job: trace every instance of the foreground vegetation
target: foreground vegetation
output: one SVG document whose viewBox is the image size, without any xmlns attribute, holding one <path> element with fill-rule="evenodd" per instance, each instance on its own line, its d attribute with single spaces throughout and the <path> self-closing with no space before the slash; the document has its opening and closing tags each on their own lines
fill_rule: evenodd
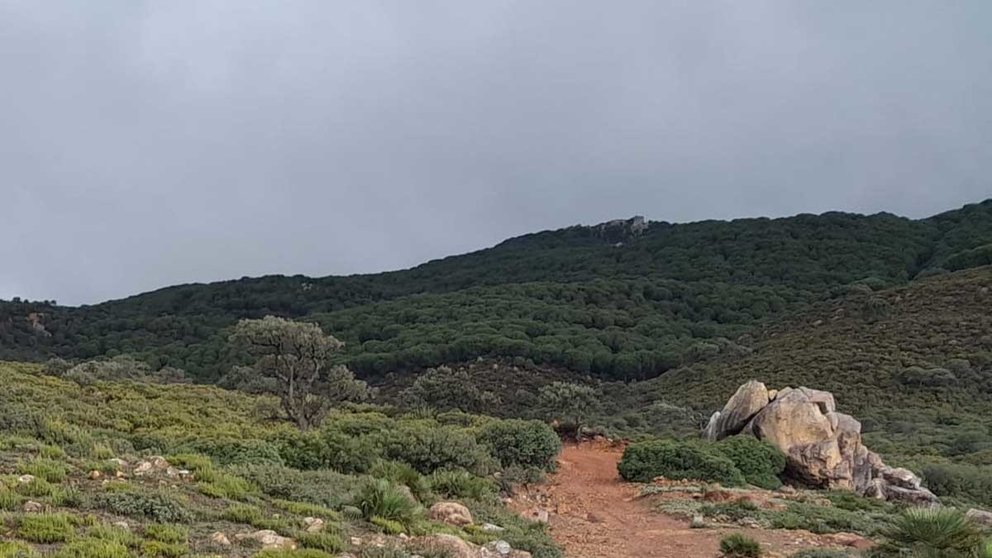
<svg viewBox="0 0 992 558">
<path fill-rule="evenodd" d="M 120 557 L 137 555 L 169 558 L 194 554 L 254 555 L 262 551 L 259 542 L 239 536 L 265 529 L 295 540 L 301 551 L 263 551 L 266 557 L 322 558 L 352 546 L 352 539 L 393 541 L 400 532 L 414 537 L 445 532 L 479 544 L 498 538 L 538 556 L 552 557 L 560 554 L 539 524 L 527 522 L 503 509 L 497 496 L 517 478 L 533 477 L 550 468 L 559 449 L 558 440 L 544 423 L 500 420 L 458 413 L 409 415 L 386 407 L 351 406 L 330 411 L 320 427 L 303 432 L 288 422 L 268 419 L 276 399 L 190 385 L 167 385 L 128 381 L 75 381 L 44 375 L 37 365 L 0 364 L 0 535 L 0 556 Z M 506 529 L 496 534 L 473 525 L 458 527 L 431 521 L 425 511 L 432 503 L 452 498 L 468 506 L 478 523 L 493 523 Z M 379 551 L 365 545 L 352 551 L 372 556 Z M 232 543 L 218 542 L 220 532 Z M 311 529 L 317 519 L 323 527 Z"/>
</svg>

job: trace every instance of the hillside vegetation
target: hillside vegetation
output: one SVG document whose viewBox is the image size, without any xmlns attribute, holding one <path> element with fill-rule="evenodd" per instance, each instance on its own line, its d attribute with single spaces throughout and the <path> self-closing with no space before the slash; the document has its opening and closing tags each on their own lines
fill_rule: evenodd
<svg viewBox="0 0 992 558">
<path fill-rule="evenodd" d="M 365 378 L 480 357 L 513 357 L 610 379 L 641 379 L 655 376 L 698 357 L 700 343 L 735 336 L 768 319 L 842 293 L 859 281 L 874 287 L 902 284 L 919 276 L 992 264 L 992 199 L 926 219 L 912 220 L 887 214 L 867 216 L 833 213 L 777 219 L 749 219 L 678 224 L 633 220 L 544 232 L 512 239 L 490 249 L 431 262 L 409 270 L 371 275 L 320 278 L 271 276 L 210 284 L 177 286 L 116 301 L 76 308 L 21 301 L 0 303 L 0 358 L 39 360 L 54 355 L 76 359 L 131 353 L 157 366 L 180 367 L 201 381 L 214 381 L 239 359 L 225 348 L 228 330 L 238 319 L 268 315 L 313 319 L 348 345 L 339 359 Z"/>
<path fill-rule="evenodd" d="M 347 549 L 362 557 L 450 556 L 432 546 L 444 533 L 481 545 L 499 538 L 540 558 L 561 555 L 540 524 L 528 522 L 503 509 L 497 496 L 516 478 L 530 478 L 552 466 L 560 444 L 546 424 L 521 421 L 503 421 L 459 413 L 410 415 L 385 407 L 355 406 L 334 410 L 320 428 L 303 433 L 286 422 L 266 419 L 273 400 L 205 386 L 93 381 L 75 382 L 40 374 L 38 365 L 0 363 L 0 499 L 0 556 L 29 558 L 45 555 L 72 558 L 144 556 L 166 558 L 191 555 L 260 556 L 268 558 L 329 558 Z M 438 501 L 455 499 L 470 507 L 475 523 L 457 526 L 430 519 L 425 508 Z M 484 522 L 504 528 L 500 531 L 481 529 Z M 299 549 L 262 548 L 289 545 L 289 538 Z"/>
</svg>

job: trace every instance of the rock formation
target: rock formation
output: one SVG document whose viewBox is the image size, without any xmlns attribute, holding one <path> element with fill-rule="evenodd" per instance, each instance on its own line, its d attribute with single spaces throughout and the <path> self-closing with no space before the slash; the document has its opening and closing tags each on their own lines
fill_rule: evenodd
<svg viewBox="0 0 992 558">
<path fill-rule="evenodd" d="M 851 490 L 865 496 L 906 502 L 918 505 L 934 505 L 939 503 L 937 497 L 921 485 L 920 479 L 908 470 L 886 466 L 880 457 L 862 444 L 861 423 L 849 415 L 837 412 L 834 397 L 829 392 L 802 387 L 795 389 L 768 390 L 764 384 L 753 380 L 741 386 L 720 412 L 714 413 L 703 433 L 703 437 L 714 441 L 742 433 L 767 441 L 779 448 L 787 457 L 786 476 L 809 487 Z"/>
</svg>

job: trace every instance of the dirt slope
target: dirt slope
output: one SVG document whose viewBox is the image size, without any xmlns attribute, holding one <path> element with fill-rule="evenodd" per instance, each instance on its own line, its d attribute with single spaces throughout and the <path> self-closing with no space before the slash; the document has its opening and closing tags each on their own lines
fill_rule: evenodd
<svg viewBox="0 0 992 558">
<path fill-rule="evenodd" d="M 745 528 L 720 528 L 690 529 L 688 522 L 652 510 L 649 502 L 637 498 L 638 486 L 618 481 L 616 465 L 622 453 L 620 449 L 585 444 L 566 447 L 561 455 L 559 471 L 553 475 L 547 485 L 533 488 L 514 503 L 523 512 L 532 511 L 535 504 L 542 505 L 550 511 L 550 533 L 563 546 L 568 558 L 677 558 L 718 557 L 719 540 L 731 532 L 742 532 L 761 542 L 768 556 L 786 556 L 805 548 L 836 547 L 829 538 L 802 531 L 769 530 Z"/>
</svg>

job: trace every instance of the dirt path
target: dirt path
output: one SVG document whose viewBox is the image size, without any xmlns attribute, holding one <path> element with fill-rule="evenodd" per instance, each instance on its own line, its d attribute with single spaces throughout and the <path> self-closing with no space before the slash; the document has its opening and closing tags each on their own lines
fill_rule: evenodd
<svg viewBox="0 0 992 558">
<path fill-rule="evenodd" d="M 564 547 L 568 558 L 602 558 L 606 557 L 673 558 L 718 557 L 720 539 L 732 532 L 742 532 L 761 542 L 768 556 L 787 556 L 803 548 L 834 546 L 829 539 L 808 532 L 743 528 L 720 528 L 690 529 L 687 521 L 653 511 L 649 502 L 637 498 L 639 487 L 619 481 L 616 466 L 621 454 L 621 449 L 584 445 L 566 447 L 561 455 L 559 471 L 550 478 L 549 484 L 532 490 L 528 496 L 516 502 L 521 509 L 540 501 L 550 512 L 550 533 Z"/>
</svg>

